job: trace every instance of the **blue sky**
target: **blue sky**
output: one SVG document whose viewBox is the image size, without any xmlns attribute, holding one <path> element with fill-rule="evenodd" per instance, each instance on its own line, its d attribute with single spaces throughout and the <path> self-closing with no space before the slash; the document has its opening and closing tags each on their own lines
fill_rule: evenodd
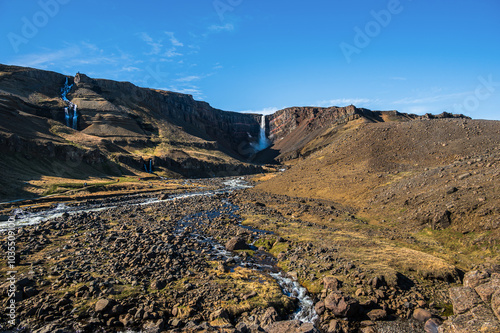
<svg viewBox="0 0 500 333">
<path fill-rule="evenodd" d="M 268 113 L 288 106 L 342 106 L 350 104 L 375 110 L 396 110 L 418 114 L 448 112 L 464 113 L 474 118 L 500 119 L 500 2 L 496 0 L 471 1 L 457 0 L 357 0 L 270 1 L 266 0 L 195 0 L 113 1 L 42 0 L 38 1 L 0 1 L 1 31 L 0 63 L 34 67 L 72 75 L 79 71 L 92 77 L 128 81 L 140 86 L 170 90 L 192 94 L 195 99 L 207 101 L 216 108 L 233 111 L 251 111 Z"/>
</svg>

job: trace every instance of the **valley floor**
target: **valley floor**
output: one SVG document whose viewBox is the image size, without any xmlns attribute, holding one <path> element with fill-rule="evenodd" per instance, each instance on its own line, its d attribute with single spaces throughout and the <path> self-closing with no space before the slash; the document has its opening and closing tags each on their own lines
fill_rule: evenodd
<svg viewBox="0 0 500 333">
<path fill-rule="evenodd" d="M 16 259 L 14 265 L 17 289 L 15 296 L 17 326 L 21 331 L 52 332 L 61 331 L 116 332 L 128 329 L 146 332 L 180 331 L 271 332 L 422 332 L 425 326 L 435 328 L 452 313 L 456 300 L 451 298 L 448 289 L 459 286 L 465 274 L 443 256 L 434 255 L 435 250 L 448 251 L 447 244 L 436 238 L 432 252 L 422 244 L 422 237 L 392 228 L 371 225 L 350 208 L 328 200 L 295 198 L 262 192 L 245 185 L 259 181 L 259 177 L 182 180 L 142 180 L 101 192 L 78 192 L 79 185 L 43 200 L 4 205 L 4 216 L 18 215 L 17 224 L 25 224 L 14 232 Z M 9 304 L 9 281 L 2 285 L 1 300 L 5 307 Z M 3 277 L 14 269 L 2 258 L 0 270 Z M 7 312 L 0 314 L 2 329 L 9 329 Z M 3 239 L 8 237 L 8 223 L 0 222 Z M 482 267 L 483 271 L 495 274 L 490 267 Z M 1 242 L 6 253 L 9 249 L 6 242 Z M 490 320 L 494 325 L 498 324 L 494 316 Z M 144 185 L 134 190 L 135 183 Z"/>
</svg>

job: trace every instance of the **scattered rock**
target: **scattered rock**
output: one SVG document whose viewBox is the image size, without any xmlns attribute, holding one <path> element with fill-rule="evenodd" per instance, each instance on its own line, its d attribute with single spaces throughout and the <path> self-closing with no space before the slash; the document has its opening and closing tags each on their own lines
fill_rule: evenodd
<svg viewBox="0 0 500 333">
<path fill-rule="evenodd" d="M 437 319 L 433 318 L 431 318 L 427 320 L 424 326 L 424 329 L 426 333 L 439 333 L 439 326 L 441 325 L 441 321 Z"/>
<path fill-rule="evenodd" d="M 227 242 L 225 246 L 226 250 L 230 251 L 241 250 L 245 250 L 250 249 L 248 245 L 244 239 L 240 237 L 233 237 Z"/>
<path fill-rule="evenodd" d="M 413 314 L 413 318 L 423 323 L 427 322 L 432 316 L 432 314 L 427 310 L 420 308 L 418 308 L 414 310 Z"/>
<path fill-rule="evenodd" d="M 323 301 L 320 301 L 316 303 L 314 308 L 315 308 L 316 313 L 321 316 L 325 311 L 325 305 Z"/>
<path fill-rule="evenodd" d="M 486 283 L 490 277 L 490 273 L 487 271 L 483 271 L 475 270 L 473 271 L 467 272 L 464 276 L 463 283 L 464 287 L 467 287 L 474 288 L 481 284 Z"/>
<path fill-rule="evenodd" d="M 95 311 L 99 313 L 107 311 L 111 306 L 111 304 L 110 300 L 106 299 L 99 299 L 95 305 Z"/>
<path fill-rule="evenodd" d="M 323 279 L 323 281 L 324 289 L 329 290 L 337 291 L 342 285 L 342 282 L 337 279 L 337 278 L 330 276 L 325 276 Z"/>
<path fill-rule="evenodd" d="M 375 309 L 368 312 L 367 315 L 371 321 L 376 321 L 383 320 L 387 317 L 387 313 L 385 310 L 381 309 Z"/>
<path fill-rule="evenodd" d="M 497 290 L 493 295 L 491 299 L 491 306 L 493 311 L 499 320 L 500 320 L 500 289 L 497 289 Z"/>
<path fill-rule="evenodd" d="M 457 188 L 453 186 L 449 187 L 446 190 L 446 194 L 448 194 L 449 195 L 454 193 L 458 191 L 458 188 Z"/>
<path fill-rule="evenodd" d="M 156 279 L 152 281 L 151 286 L 150 284 L 151 289 L 156 290 L 160 290 L 165 288 L 167 284 L 167 282 L 163 279 Z"/>
<path fill-rule="evenodd" d="M 468 287 L 455 287 L 450 289 L 450 297 L 453 304 L 454 313 L 459 314 L 465 313 L 481 303 L 481 300 L 479 296 L 472 288 Z"/>
<path fill-rule="evenodd" d="M 277 312 L 274 307 L 268 307 L 265 312 L 260 319 L 261 325 L 265 328 L 272 323 L 278 320 L 279 316 Z"/>
<path fill-rule="evenodd" d="M 435 214 L 432 221 L 432 228 L 435 230 L 439 230 L 448 228 L 451 224 L 451 212 L 447 210 L 443 211 L 445 212 L 440 212 Z"/>
<path fill-rule="evenodd" d="M 357 300 L 350 297 L 346 295 L 345 296 L 339 293 L 332 293 L 327 296 L 324 302 L 327 309 L 331 311 L 334 316 L 342 318 L 345 317 L 353 317 L 358 314 L 359 308 L 359 303 Z"/>
<path fill-rule="evenodd" d="M 292 320 L 290 321 L 281 321 L 275 322 L 266 327 L 266 332 L 271 333 L 319 333 L 318 329 L 314 327 L 314 325 L 310 323 L 303 323 L 297 320 Z"/>
</svg>

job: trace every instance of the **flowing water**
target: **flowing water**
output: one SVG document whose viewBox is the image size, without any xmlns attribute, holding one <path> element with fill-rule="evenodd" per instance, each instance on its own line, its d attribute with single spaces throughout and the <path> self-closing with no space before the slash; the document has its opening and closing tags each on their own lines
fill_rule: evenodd
<svg viewBox="0 0 500 333">
<path fill-rule="evenodd" d="M 255 257 L 241 257 L 227 250 L 212 238 L 202 235 L 194 230 L 189 234 L 201 243 L 210 245 L 211 249 L 210 254 L 214 260 L 230 260 L 237 266 L 246 267 L 264 272 L 274 278 L 287 296 L 298 298 L 299 307 L 291 319 L 296 319 L 306 322 L 314 322 L 317 317 L 312 299 L 308 294 L 307 290 L 295 280 L 289 277 L 277 267 L 276 259 L 266 252 L 256 250 Z M 33 212 L 17 209 L 13 212 L 15 227 L 20 227 L 39 224 L 50 219 L 61 217 L 64 213 L 73 214 L 87 212 L 95 212 L 125 205 L 147 205 L 199 196 L 212 196 L 252 187 L 245 182 L 243 177 L 237 177 L 222 181 L 223 187 L 216 190 L 176 194 L 162 200 L 157 198 L 136 198 L 129 196 L 125 198 L 115 198 L 106 202 L 90 203 L 83 206 L 69 206 L 61 203 L 50 209 Z M 207 224 L 213 219 L 223 214 L 242 221 L 236 213 L 240 208 L 227 200 L 223 200 L 221 205 L 217 210 L 200 212 L 186 216 L 178 221 L 175 233 L 182 233 L 188 228 L 195 228 L 197 224 Z M 273 234 L 270 232 L 240 225 L 242 227 L 258 234 Z M 8 222 L 0 222 L 0 232 L 9 229 Z"/>
</svg>

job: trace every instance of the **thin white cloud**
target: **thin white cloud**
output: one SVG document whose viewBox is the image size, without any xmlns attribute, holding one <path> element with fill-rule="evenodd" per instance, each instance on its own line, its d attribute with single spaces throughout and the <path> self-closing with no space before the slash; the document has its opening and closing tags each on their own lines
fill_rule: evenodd
<svg viewBox="0 0 500 333">
<path fill-rule="evenodd" d="M 405 81 L 408 79 L 405 77 L 391 77 L 392 80 Z"/>
<path fill-rule="evenodd" d="M 35 67 L 43 69 L 55 62 L 58 62 L 68 58 L 74 57 L 80 55 L 81 51 L 79 46 L 74 45 L 57 51 L 52 51 L 39 53 L 29 54 L 17 57 L 10 62 L 16 65 L 28 67 Z"/>
<path fill-rule="evenodd" d="M 178 50 L 174 47 L 166 51 L 163 55 L 164 56 L 170 58 L 172 58 L 178 56 L 182 56 L 183 54 L 176 51 Z"/>
<path fill-rule="evenodd" d="M 173 46 L 179 47 L 183 47 L 185 45 L 179 41 L 175 36 L 174 32 L 165 32 L 166 35 L 169 36 L 170 40 Z"/>
<path fill-rule="evenodd" d="M 469 95 L 474 92 L 467 91 L 467 92 L 454 93 L 450 94 L 444 94 L 424 97 L 418 98 L 412 97 L 408 97 L 397 100 L 392 103 L 395 104 L 415 104 L 432 103 L 451 100 Z"/>
<path fill-rule="evenodd" d="M 191 75 L 193 76 L 188 76 L 177 79 L 176 80 L 177 82 L 181 82 L 188 83 L 194 81 L 200 80 L 201 78 L 202 77 L 195 75 Z"/>
<path fill-rule="evenodd" d="M 140 71 L 140 69 L 136 67 L 130 66 L 125 66 L 120 70 L 127 72 L 131 72 Z"/>
<path fill-rule="evenodd" d="M 267 115 L 268 115 L 272 114 L 281 109 L 283 109 L 284 108 L 271 107 L 267 107 L 259 110 L 253 110 L 237 111 L 241 113 L 262 114 Z"/>
<path fill-rule="evenodd" d="M 97 46 L 98 45 L 92 44 L 84 41 L 80 43 L 82 44 L 82 45 L 90 50 L 97 52 L 98 50 L 98 52 L 102 52 L 104 51 Z"/>
<path fill-rule="evenodd" d="M 365 98 L 344 98 L 340 99 L 336 99 L 326 100 L 320 101 L 316 103 L 316 106 L 321 107 L 342 106 L 352 105 L 359 106 L 368 106 L 377 102 L 379 101 L 377 100 L 373 100 Z"/>
<path fill-rule="evenodd" d="M 158 55 L 161 51 L 163 47 L 161 40 L 160 41 L 156 41 L 148 34 L 144 32 L 143 32 L 139 34 L 140 38 L 150 46 L 151 46 L 151 51 L 145 54 L 148 55 Z"/>
<path fill-rule="evenodd" d="M 128 56 L 124 55 L 118 56 L 114 54 L 106 54 L 94 45 L 86 43 L 68 45 L 69 46 L 59 50 L 36 53 L 19 56 L 11 60 L 10 63 L 21 66 L 34 67 L 42 69 L 46 69 L 55 65 L 61 64 L 62 68 L 68 68 L 81 65 L 91 65 L 114 64 L 118 64 L 119 61 L 127 60 Z"/>
<path fill-rule="evenodd" d="M 226 23 L 225 25 L 212 25 L 208 27 L 208 31 L 210 32 L 217 33 L 227 31 L 234 31 L 234 25 L 230 23 Z"/>
<path fill-rule="evenodd" d="M 403 108 L 401 111 L 405 113 L 416 114 L 422 114 L 431 113 L 435 111 L 435 108 L 432 108 L 428 106 L 409 106 L 411 107 Z"/>
<path fill-rule="evenodd" d="M 183 87 L 171 86 L 168 88 L 162 88 L 162 90 L 166 90 L 180 93 L 192 95 L 193 97 L 194 98 L 199 100 L 204 98 L 205 97 L 203 93 L 199 87 L 195 86 L 187 87 Z"/>
</svg>

